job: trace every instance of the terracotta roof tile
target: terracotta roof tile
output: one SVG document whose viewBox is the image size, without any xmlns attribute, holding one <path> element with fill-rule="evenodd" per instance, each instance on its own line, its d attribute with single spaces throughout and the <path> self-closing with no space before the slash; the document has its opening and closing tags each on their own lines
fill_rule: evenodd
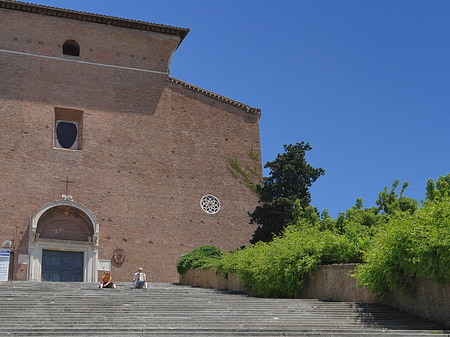
<svg viewBox="0 0 450 337">
<path fill-rule="evenodd" d="M 0 0 L 0 8 L 9 9 L 33 13 L 60 17 L 103 24 L 135 29 L 151 31 L 180 36 L 180 43 L 188 33 L 190 29 L 176 27 L 160 24 L 151 23 L 142 21 L 121 18 L 90 13 L 40 5 L 18 1 L 8 0 Z"/>
<path fill-rule="evenodd" d="M 245 104 L 215 93 L 201 88 L 183 81 L 176 79 L 172 77 L 168 77 L 168 81 L 182 86 L 194 91 L 201 93 L 205 95 L 225 102 L 241 108 L 247 111 L 247 112 L 252 113 L 258 115 L 258 117 L 261 117 L 261 109 L 251 107 Z"/>
</svg>

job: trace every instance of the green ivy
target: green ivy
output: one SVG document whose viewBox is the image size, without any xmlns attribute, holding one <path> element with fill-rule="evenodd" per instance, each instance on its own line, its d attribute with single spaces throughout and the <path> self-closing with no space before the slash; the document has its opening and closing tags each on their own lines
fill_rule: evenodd
<svg viewBox="0 0 450 337">
<path fill-rule="evenodd" d="M 261 170 L 260 157 L 259 153 L 254 152 L 253 145 L 251 149 L 248 154 L 253 163 L 252 167 L 248 165 L 244 168 L 242 167 L 235 153 L 233 157 L 227 159 L 227 165 L 229 170 L 233 177 L 242 182 L 255 193 L 257 192 L 257 185 L 258 184 L 254 183 L 255 178 L 259 183 L 261 179 L 260 174 Z"/>
</svg>

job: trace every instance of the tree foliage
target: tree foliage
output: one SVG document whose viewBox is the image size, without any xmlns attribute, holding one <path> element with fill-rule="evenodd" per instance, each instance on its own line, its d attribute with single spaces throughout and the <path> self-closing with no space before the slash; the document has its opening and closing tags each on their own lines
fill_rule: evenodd
<svg viewBox="0 0 450 337">
<path fill-rule="evenodd" d="M 270 169 L 269 177 L 263 178 L 263 183 L 257 186 L 257 191 L 260 203 L 250 215 L 250 224 L 259 224 L 250 243 L 255 243 L 259 241 L 263 241 L 267 242 L 272 240 L 273 236 L 281 233 L 284 228 L 293 220 L 292 213 L 294 209 L 294 204 L 296 201 L 303 207 L 309 206 L 311 198 L 309 190 L 313 182 L 326 172 L 321 168 L 314 168 L 306 162 L 305 157 L 306 152 L 312 149 L 308 143 L 301 142 L 294 145 L 284 145 L 285 152 L 278 155 L 274 161 L 266 163 L 264 167 Z"/>
<path fill-rule="evenodd" d="M 426 201 L 434 202 L 438 201 L 443 198 L 450 197 L 450 173 L 448 173 L 444 176 L 440 176 L 436 182 L 431 178 L 427 181 L 426 190 Z"/>
<path fill-rule="evenodd" d="M 425 203 L 423 207 L 408 217 L 391 219 L 385 226 L 376 233 L 373 242 L 364 254 L 364 259 L 367 263 L 359 267 L 357 274 L 358 284 L 363 285 L 368 289 L 378 295 L 386 295 L 394 291 L 405 293 L 413 292 L 414 278 L 419 277 L 425 278 L 439 282 L 450 282 L 450 221 L 450 197 L 442 197 L 438 201 Z"/>
<path fill-rule="evenodd" d="M 416 211 L 418 207 L 418 203 L 415 199 L 409 198 L 403 196 L 405 189 L 409 186 L 409 182 L 404 182 L 399 196 L 395 191 L 399 184 L 399 180 L 397 180 L 392 184 L 392 188 L 389 192 L 386 186 L 383 191 L 379 192 L 379 196 L 376 202 L 378 208 L 378 212 L 382 212 L 386 214 L 393 214 L 401 212 L 407 212 L 412 214 Z"/>
<path fill-rule="evenodd" d="M 272 241 L 267 243 L 261 241 L 252 246 L 223 255 L 221 259 L 215 261 L 215 267 L 227 273 L 241 274 L 244 284 L 249 289 L 256 288 L 259 295 L 266 297 L 296 297 L 302 288 L 305 278 L 313 272 L 319 265 L 324 264 L 343 262 L 353 262 L 357 261 L 352 244 L 347 237 L 329 231 L 319 232 L 309 228 L 299 228 L 288 225 L 281 236 L 276 236 Z"/>
<path fill-rule="evenodd" d="M 300 199 L 293 202 L 290 224 L 269 242 L 260 242 L 226 254 L 207 247 L 182 256 L 179 262 L 179 271 L 191 267 L 211 268 L 241 275 L 248 289 L 257 288 L 259 294 L 266 297 L 294 297 L 298 295 L 305 279 L 321 264 L 356 262 L 364 262 L 355 273 L 359 285 L 363 285 L 375 294 L 386 295 L 394 291 L 409 292 L 413 290 L 414 279 L 418 277 L 446 283 L 450 283 L 450 203 L 448 174 L 427 185 L 427 198 L 419 209 L 415 200 L 405 197 L 404 192 L 409 183 L 404 183 L 399 194 L 395 193 L 400 181 L 394 181 L 391 189 L 385 188 L 379 194 L 375 207 L 365 207 L 362 199 L 358 198 L 354 206 L 333 219 L 325 208 L 321 213 L 313 206 L 304 204 Z"/>
<path fill-rule="evenodd" d="M 376 202 L 376 206 L 364 208 L 364 204 L 362 198 L 357 198 L 354 206 L 345 212 L 341 212 L 336 219 L 332 219 L 325 208 L 319 216 L 319 211 L 314 207 L 309 205 L 305 208 L 296 202 L 293 214 L 293 224 L 307 224 L 320 230 L 329 229 L 342 234 L 347 232 L 353 228 L 359 228 L 359 231 L 364 230 L 368 230 L 375 231 L 377 227 L 386 224 L 390 219 L 402 217 L 409 214 L 413 214 L 418 207 L 417 200 L 406 197 L 403 195 L 409 183 L 404 181 L 400 194 L 395 193 L 399 184 L 399 180 L 394 181 L 390 192 L 386 186 L 383 191 L 380 191 Z"/>
</svg>

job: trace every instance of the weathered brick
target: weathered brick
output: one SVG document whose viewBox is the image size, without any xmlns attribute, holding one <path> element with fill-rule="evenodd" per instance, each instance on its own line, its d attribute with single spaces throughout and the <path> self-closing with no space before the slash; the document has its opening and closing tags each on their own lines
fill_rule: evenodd
<svg viewBox="0 0 450 337">
<path fill-rule="evenodd" d="M 260 152 L 258 114 L 245 108 L 202 93 L 170 80 L 166 72 L 172 54 L 180 41 L 179 37 L 166 34 L 0 8 L 0 186 L 0 242 L 14 239 L 16 232 L 13 279 L 26 279 L 26 266 L 18 264 L 18 254 L 28 254 L 29 243 L 28 230 L 30 219 L 45 204 L 60 199 L 66 187 L 60 181 L 68 177 L 76 183 L 69 185 L 69 192 L 77 202 L 87 207 L 99 220 L 99 259 L 110 260 L 116 247 L 124 250 L 126 258 L 122 265 L 112 264 L 112 274 L 116 281 L 129 281 L 138 266 L 142 266 L 152 281 L 178 281 L 175 264 L 180 255 L 200 245 L 214 245 L 226 250 L 234 249 L 248 242 L 254 230 L 246 214 L 256 206 L 257 197 L 245 184 L 233 177 L 227 166 L 227 160 L 236 155 L 243 166 L 255 164 L 248 154 L 250 150 Z M 83 150 L 54 149 L 55 108 L 83 110 Z M 200 198 L 207 194 L 213 194 L 221 200 L 221 211 L 210 216 L 200 208 Z M 62 55 L 62 45 L 66 39 L 76 40 L 80 46 L 80 57 Z M 160 73 L 103 66 L 98 64 L 156 71 Z M 62 251 L 66 242 L 61 241 Z"/>
</svg>

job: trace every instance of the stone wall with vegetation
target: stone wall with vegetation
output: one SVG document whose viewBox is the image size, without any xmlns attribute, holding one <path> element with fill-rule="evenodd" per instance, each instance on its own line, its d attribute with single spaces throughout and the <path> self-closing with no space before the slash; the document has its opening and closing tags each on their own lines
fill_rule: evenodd
<svg viewBox="0 0 450 337">
<path fill-rule="evenodd" d="M 420 203 L 403 195 L 407 185 L 405 181 L 399 195 L 396 191 L 400 181 L 394 181 L 391 191 L 387 187 L 380 193 L 375 206 L 364 208 L 362 200 L 358 199 L 354 207 L 339 215 L 337 219 L 332 219 L 325 210 L 321 214 L 312 206 L 304 207 L 295 201 L 292 211 L 292 219 L 280 233 L 267 242 L 260 241 L 233 251 L 223 251 L 216 247 L 208 246 L 198 247 L 181 257 L 177 263 L 178 274 L 185 274 L 188 270 L 197 268 L 224 272 L 228 275 L 236 274 L 241 276 L 243 283 L 257 289 L 257 296 L 269 298 L 317 298 L 325 300 L 371 302 L 380 302 L 398 309 L 450 326 L 449 302 L 450 278 L 450 193 L 450 173 L 434 182 L 431 178 L 427 183 L 427 198 Z M 225 290 L 228 285 L 221 285 Z"/>
<path fill-rule="evenodd" d="M 423 279 L 418 279 L 413 282 L 414 295 L 402 296 L 398 294 L 392 295 L 385 299 L 379 299 L 363 287 L 356 287 L 356 279 L 350 276 L 354 271 L 356 264 L 321 265 L 310 277 L 305 280 L 303 288 L 298 297 L 303 298 L 312 298 L 329 301 L 338 301 L 368 303 L 380 303 L 388 306 L 441 324 L 450 329 L 450 285 L 443 286 Z M 180 275 L 180 284 L 200 287 L 226 290 L 236 292 L 242 292 L 254 295 L 258 294 L 256 289 L 249 291 L 245 288 L 241 276 L 229 273 L 226 279 L 223 273 L 209 269 L 201 270 L 197 268 L 188 270 L 185 274 Z"/>
</svg>

